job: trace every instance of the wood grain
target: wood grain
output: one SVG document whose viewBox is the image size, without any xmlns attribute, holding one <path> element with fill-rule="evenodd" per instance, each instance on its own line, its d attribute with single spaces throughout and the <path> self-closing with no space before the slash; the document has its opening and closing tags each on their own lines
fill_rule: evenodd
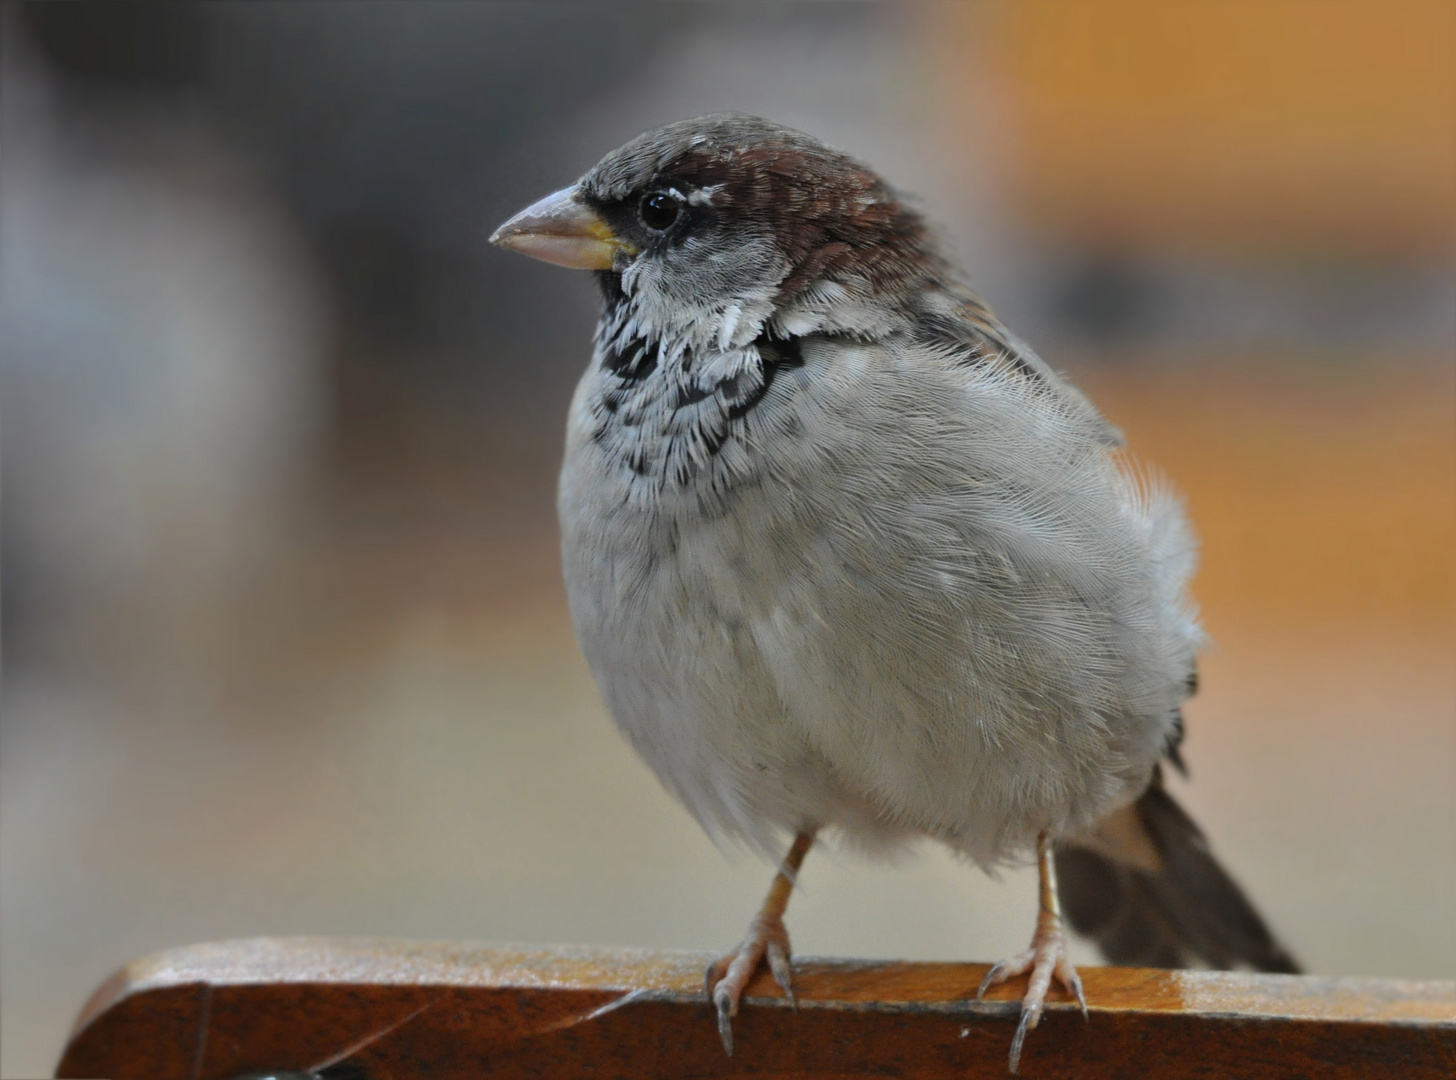
<svg viewBox="0 0 1456 1080">
<path fill-rule="evenodd" d="M 106 981 L 82 1012 L 56 1075 L 177 1080 L 299 1073 L 334 1080 L 407 1080 L 418 1077 L 852 1077 L 1003 1077 L 1020 984 L 998 988 L 985 1003 L 968 1002 L 987 965 L 804 960 L 796 962 L 797 1012 L 762 972 L 736 1021 L 737 1055 L 725 1057 L 701 988 L 707 954 L 583 948 L 538 949 L 377 939 L 265 938 L 179 948 L 137 961 Z M 1094 968 L 1083 969 L 1091 1021 L 1066 1004 L 1053 1005 L 1027 1045 L 1021 1072 L 1027 1078 L 1356 1077 L 1448 1078 L 1456 1073 L 1456 983 Z"/>
</svg>

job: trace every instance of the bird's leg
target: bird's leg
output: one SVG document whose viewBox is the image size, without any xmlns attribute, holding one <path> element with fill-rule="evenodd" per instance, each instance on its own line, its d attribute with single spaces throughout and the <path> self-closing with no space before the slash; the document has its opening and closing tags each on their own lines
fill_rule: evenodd
<svg viewBox="0 0 1456 1080">
<path fill-rule="evenodd" d="M 718 1030 L 728 1056 L 733 1054 L 732 1017 L 736 1015 L 740 998 L 761 961 L 766 961 L 774 978 L 792 1005 L 797 1003 L 792 988 L 789 939 L 783 922 L 783 915 L 799 869 L 815 838 L 817 829 L 810 828 L 798 833 L 773 880 L 766 899 L 744 938 L 734 951 L 709 965 L 705 973 L 705 990 L 717 1013 Z"/>
<path fill-rule="evenodd" d="M 990 987 L 1027 973 L 1032 973 L 1023 999 L 1019 1023 L 1011 1045 L 1009 1067 L 1012 1074 L 1017 1072 L 1026 1034 L 1036 1027 L 1042 1015 L 1046 993 L 1054 976 L 1077 1000 L 1086 1019 L 1087 1009 L 1081 981 L 1067 954 L 1067 940 L 1062 927 L 1051 841 L 1044 832 L 1038 839 L 1038 856 L 1040 899 L 1037 923 L 1031 946 L 1026 952 L 996 965 L 987 973 L 976 994 L 979 1000 Z"/>
</svg>

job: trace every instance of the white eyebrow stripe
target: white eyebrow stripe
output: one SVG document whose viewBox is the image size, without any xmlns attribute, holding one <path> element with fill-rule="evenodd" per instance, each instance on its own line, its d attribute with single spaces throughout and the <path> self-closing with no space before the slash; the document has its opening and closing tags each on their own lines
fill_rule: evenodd
<svg viewBox="0 0 1456 1080">
<path fill-rule="evenodd" d="M 689 205 L 702 206 L 712 206 L 714 195 L 723 188 L 724 184 L 717 184 L 692 191 L 686 198 Z"/>
</svg>

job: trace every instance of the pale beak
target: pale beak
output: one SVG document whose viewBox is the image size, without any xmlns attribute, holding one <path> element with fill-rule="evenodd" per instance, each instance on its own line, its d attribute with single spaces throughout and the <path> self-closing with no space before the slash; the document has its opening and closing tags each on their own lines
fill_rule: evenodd
<svg viewBox="0 0 1456 1080">
<path fill-rule="evenodd" d="M 614 254 L 619 251 L 635 255 L 636 247 L 614 235 L 606 223 L 577 196 L 577 188 L 570 187 L 549 195 L 512 217 L 497 229 L 490 238 L 490 243 L 551 263 L 575 269 L 607 270 L 612 268 Z"/>
</svg>

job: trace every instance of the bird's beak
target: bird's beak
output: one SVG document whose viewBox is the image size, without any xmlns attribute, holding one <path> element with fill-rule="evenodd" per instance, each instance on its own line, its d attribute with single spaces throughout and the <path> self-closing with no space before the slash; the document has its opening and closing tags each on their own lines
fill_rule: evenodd
<svg viewBox="0 0 1456 1080">
<path fill-rule="evenodd" d="M 578 197 L 576 186 L 549 195 L 512 217 L 497 229 L 490 238 L 491 243 L 551 263 L 576 269 L 607 270 L 612 268 L 614 255 L 618 250 L 633 255 L 636 250 L 633 245 L 615 236 L 606 223 Z"/>
</svg>

